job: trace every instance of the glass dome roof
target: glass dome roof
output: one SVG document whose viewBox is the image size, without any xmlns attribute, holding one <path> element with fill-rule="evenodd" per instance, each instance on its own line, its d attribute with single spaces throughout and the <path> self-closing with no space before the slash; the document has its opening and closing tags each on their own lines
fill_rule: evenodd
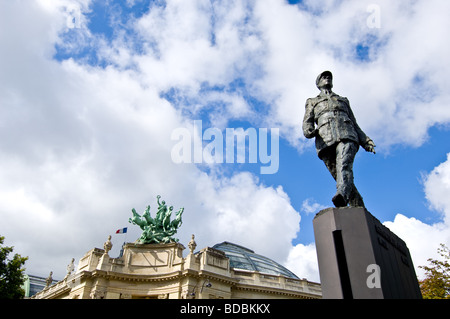
<svg viewBox="0 0 450 319">
<path fill-rule="evenodd" d="M 223 251 L 230 260 L 230 268 L 241 269 L 251 271 L 259 271 L 257 272 L 273 275 L 281 275 L 290 278 L 300 279 L 297 276 L 286 268 L 274 261 L 264 256 L 259 255 L 255 253 L 251 250 L 247 248 L 225 241 L 225 242 L 218 244 L 214 245 L 212 248 Z"/>
</svg>

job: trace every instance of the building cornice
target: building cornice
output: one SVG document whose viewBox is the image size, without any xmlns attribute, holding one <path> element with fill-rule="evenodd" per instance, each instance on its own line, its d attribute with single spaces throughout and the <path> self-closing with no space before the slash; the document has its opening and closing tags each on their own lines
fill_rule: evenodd
<svg viewBox="0 0 450 319">
<path fill-rule="evenodd" d="M 246 284 L 237 284 L 230 289 L 238 291 L 244 291 L 256 293 L 270 294 L 288 297 L 292 297 L 300 299 L 316 299 L 320 298 L 320 296 L 312 294 L 305 292 L 295 292 L 281 288 L 277 288 L 264 286 L 258 286 Z"/>
</svg>

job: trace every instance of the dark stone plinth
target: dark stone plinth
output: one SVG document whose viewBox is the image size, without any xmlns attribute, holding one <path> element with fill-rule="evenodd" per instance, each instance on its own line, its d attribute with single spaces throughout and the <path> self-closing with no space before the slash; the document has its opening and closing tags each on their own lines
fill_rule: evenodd
<svg viewBox="0 0 450 319">
<path fill-rule="evenodd" d="M 315 216 L 313 223 L 323 297 L 325 299 L 339 299 L 348 298 L 363 299 L 422 298 L 410 254 L 405 242 L 383 225 L 364 208 L 347 207 L 345 208 L 328 208 L 321 211 Z"/>
</svg>

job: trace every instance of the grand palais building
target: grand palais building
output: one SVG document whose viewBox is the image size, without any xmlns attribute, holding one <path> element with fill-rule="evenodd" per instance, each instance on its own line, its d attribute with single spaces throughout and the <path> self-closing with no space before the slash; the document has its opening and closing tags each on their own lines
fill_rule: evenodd
<svg viewBox="0 0 450 319">
<path fill-rule="evenodd" d="M 33 296 L 34 299 L 217 299 L 317 299 L 322 297 L 320 284 L 299 278 L 295 274 L 278 263 L 247 248 L 228 242 L 224 242 L 195 252 L 196 245 L 193 235 L 188 245 L 189 250 L 183 258 L 184 247 L 181 243 L 158 244 L 142 244 L 130 243 L 124 244 L 118 258 L 112 258 L 107 254 L 111 248 L 105 242 L 104 249 L 96 248 L 92 249 L 79 259 L 77 269 L 69 269 L 64 279 L 56 283 L 49 283 L 44 289 Z"/>
</svg>

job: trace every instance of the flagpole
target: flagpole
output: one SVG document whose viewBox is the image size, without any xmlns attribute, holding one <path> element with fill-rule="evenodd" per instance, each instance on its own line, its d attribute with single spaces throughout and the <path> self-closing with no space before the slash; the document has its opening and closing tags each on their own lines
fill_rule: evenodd
<svg viewBox="0 0 450 319">
<path fill-rule="evenodd" d="M 116 234 L 124 234 L 125 232 L 125 239 L 121 247 L 122 247 L 120 251 L 120 255 L 121 257 L 123 252 L 124 246 L 125 243 L 126 245 L 128 232 L 127 229 L 127 227 L 123 227 L 125 228 L 118 229 L 116 232 Z"/>
</svg>

